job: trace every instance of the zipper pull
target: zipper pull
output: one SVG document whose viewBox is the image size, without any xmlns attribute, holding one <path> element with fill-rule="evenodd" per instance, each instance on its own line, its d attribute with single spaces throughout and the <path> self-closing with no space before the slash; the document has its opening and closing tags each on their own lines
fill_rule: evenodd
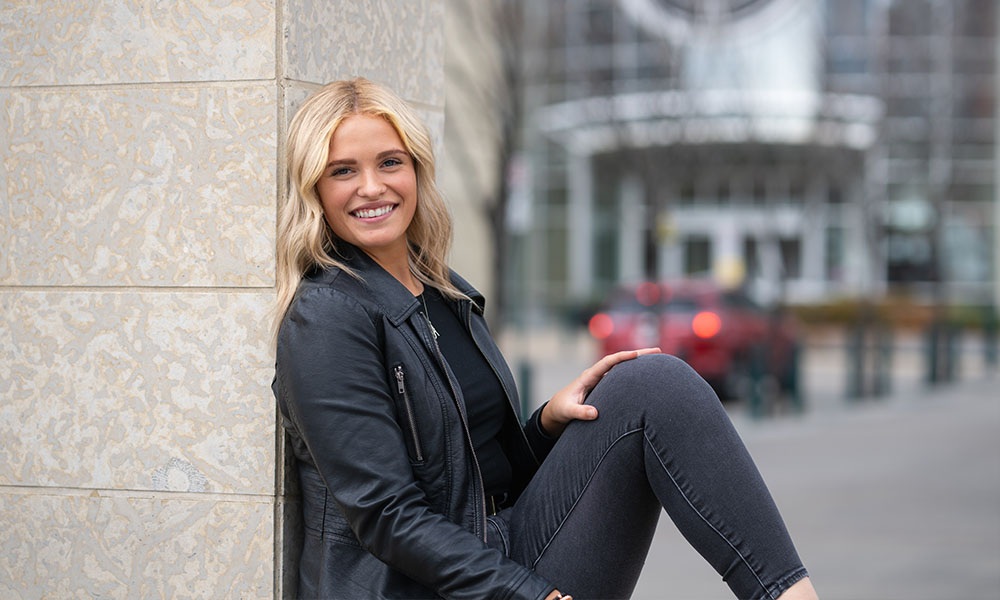
<svg viewBox="0 0 1000 600">
<path fill-rule="evenodd" d="M 404 374 L 402 366 L 396 366 L 394 369 L 395 377 L 397 381 L 397 389 L 400 394 L 405 394 L 404 381 Z"/>
</svg>

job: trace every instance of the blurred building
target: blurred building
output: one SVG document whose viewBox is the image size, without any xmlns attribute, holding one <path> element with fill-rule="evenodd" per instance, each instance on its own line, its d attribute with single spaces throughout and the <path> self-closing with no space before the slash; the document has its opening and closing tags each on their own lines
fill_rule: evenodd
<svg viewBox="0 0 1000 600">
<path fill-rule="evenodd" d="M 759 301 L 814 302 L 828 297 L 873 295 L 897 288 L 929 300 L 939 288 L 950 298 L 982 304 L 993 299 L 997 190 L 994 148 L 996 129 L 996 0 L 554 0 L 524 4 L 522 99 L 526 114 L 519 155 L 510 167 L 508 224 L 511 269 L 506 283 L 524 318 L 599 299 L 618 282 L 709 274 L 731 284 L 743 283 Z"/>
</svg>

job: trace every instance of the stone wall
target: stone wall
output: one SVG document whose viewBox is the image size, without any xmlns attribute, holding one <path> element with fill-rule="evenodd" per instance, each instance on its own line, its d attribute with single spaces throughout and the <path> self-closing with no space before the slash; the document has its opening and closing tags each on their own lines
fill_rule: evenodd
<svg viewBox="0 0 1000 600">
<path fill-rule="evenodd" d="M 0 597 L 283 597 L 294 592 L 281 574 L 295 567 L 294 493 L 285 486 L 284 447 L 269 386 L 274 367 L 267 329 L 275 276 L 275 213 L 285 187 L 280 157 L 286 125 L 295 108 L 323 81 L 359 74 L 390 85 L 418 106 L 439 141 L 444 122 L 442 0 L 245 0 L 228 3 L 178 2 L 15 0 L 0 4 L 0 383 Z"/>
</svg>

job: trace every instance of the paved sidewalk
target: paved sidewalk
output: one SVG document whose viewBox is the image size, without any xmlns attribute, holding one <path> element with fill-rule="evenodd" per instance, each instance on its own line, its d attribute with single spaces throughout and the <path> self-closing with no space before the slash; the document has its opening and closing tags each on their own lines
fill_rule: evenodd
<svg viewBox="0 0 1000 600">
<path fill-rule="evenodd" d="M 843 406 L 841 410 L 818 410 L 802 416 L 752 421 L 737 411 L 733 419 L 771 489 L 822 599 L 1000 599 L 1000 376 L 986 372 L 975 378 L 934 389 L 910 387 L 883 401 Z M 732 597 L 725 584 L 689 547 L 664 514 L 634 598 L 695 600 Z"/>
</svg>

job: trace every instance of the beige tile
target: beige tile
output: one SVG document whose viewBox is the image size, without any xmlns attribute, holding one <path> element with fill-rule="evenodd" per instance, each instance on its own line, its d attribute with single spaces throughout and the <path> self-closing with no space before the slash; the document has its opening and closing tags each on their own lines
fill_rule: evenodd
<svg viewBox="0 0 1000 600">
<path fill-rule="evenodd" d="M 273 502 L 264 498 L 260 502 L 177 499 L 168 494 L 101 497 L 97 491 L 92 495 L 50 495 L 42 491 L 27 494 L 0 488 L 0 510 L 5 524 L 0 529 L 0 594 L 5 598 L 271 598 L 273 594 Z"/>
<path fill-rule="evenodd" d="M 443 111 L 437 110 L 431 110 L 417 107 L 416 112 L 427 127 L 430 135 L 435 158 L 435 168 L 437 180 L 440 181 L 441 163 L 444 150 L 444 136 L 445 116 Z"/>
<path fill-rule="evenodd" d="M 322 88 L 322 84 L 317 84 L 298 82 L 290 82 L 285 91 L 285 104 L 287 121 L 286 125 L 291 123 L 291 121 L 299 109 L 311 95 Z"/>
<path fill-rule="evenodd" d="M 276 88 L 272 85 L 236 87 L 158 88 L 0 92 L 0 128 L 9 142 L 0 146 L 0 184 L 6 187 L 0 199 L 0 285 L 268 286 L 274 282 L 274 225 L 276 121 Z"/>
<path fill-rule="evenodd" d="M 272 293 L 60 292 L 0 290 L 0 431 L 0 485 L 33 485 L 89 488 L 273 494 L 275 465 L 275 407 L 270 387 L 274 363 L 267 330 Z"/>
<path fill-rule="evenodd" d="M 444 106 L 444 46 L 443 29 L 444 9 L 443 0 L 289 0 L 285 3 L 287 72 L 290 79 L 320 83 L 357 76 L 362 76 L 390 86 L 404 98 L 434 106 Z"/>
<path fill-rule="evenodd" d="M 0 85 L 10 86 L 261 79 L 273 78 L 275 71 L 275 0 L 245 0 L 209 3 L 196 0 L 177 0 L 169 2 L 144 2 L 140 0 L 96 0 L 85 2 L 68 2 L 57 0 L 16 0 L 0 3 Z"/>
</svg>

